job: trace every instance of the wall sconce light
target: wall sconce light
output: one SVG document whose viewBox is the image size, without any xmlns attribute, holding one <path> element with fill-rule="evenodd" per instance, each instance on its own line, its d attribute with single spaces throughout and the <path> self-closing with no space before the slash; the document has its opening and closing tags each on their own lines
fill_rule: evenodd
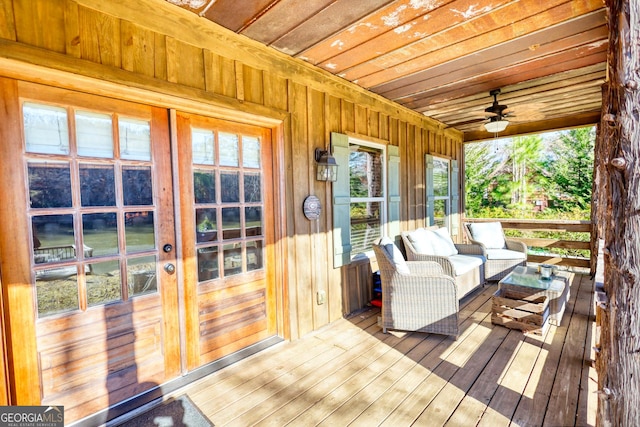
<svg viewBox="0 0 640 427">
<path fill-rule="evenodd" d="M 316 180 L 321 181 L 328 181 L 335 182 L 337 179 L 337 170 L 338 166 L 335 159 L 328 150 L 316 149 L 315 152 L 315 158 L 317 170 Z"/>
</svg>

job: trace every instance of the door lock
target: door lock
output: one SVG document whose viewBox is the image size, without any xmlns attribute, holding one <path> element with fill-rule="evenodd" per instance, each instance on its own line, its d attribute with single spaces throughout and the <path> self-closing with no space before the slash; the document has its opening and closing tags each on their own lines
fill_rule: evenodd
<svg viewBox="0 0 640 427">
<path fill-rule="evenodd" d="M 169 274 L 174 274 L 176 269 L 174 264 L 170 263 L 166 263 L 164 266 L 164 270 Z"/>
<path fill-rule="evenodd" d="M 163 251 L 166 253 L 169 253 L 173 250 L 173 246 L 170 244 L 165 244 L 163 247 Z"/>
</svg>

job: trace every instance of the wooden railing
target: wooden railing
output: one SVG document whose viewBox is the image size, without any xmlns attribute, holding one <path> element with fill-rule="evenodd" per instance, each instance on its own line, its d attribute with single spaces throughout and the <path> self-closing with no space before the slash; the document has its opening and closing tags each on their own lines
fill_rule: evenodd
<svg viewBox="0 0 640 427">
<path fill-rule="evenodd" d="M 508 236 L 508 238 L 520 241 L 526 244 L 530 251 L 528 255 L 528 262 L 537 263 L 542 263 L 590 269 L 593 275 L 597 251 L 594 245 L 594 238 L 591 221 L 565 220 L 541 220 L 519 219 L 487 219 L 465 218 L 464 222 L 501 222 L 503 230 L 516 230 L 524 232 L 525 236 L 519 237 Z M 590 233 L 589 241 L 529 237 L 525 235 L 532 231 L 577 232 Z M 577 256 L 563 256 L 552 252 L 556 249 L 573 249 L 589 251 L 589 257 Z M 533 253 L 530 248 L 544 248 L 545 253 Z"/>
</svg>

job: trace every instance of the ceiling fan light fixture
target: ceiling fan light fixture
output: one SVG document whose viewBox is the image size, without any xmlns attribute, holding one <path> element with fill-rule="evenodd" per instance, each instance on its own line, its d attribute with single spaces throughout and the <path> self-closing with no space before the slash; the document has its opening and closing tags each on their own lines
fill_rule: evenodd
<svg viewBox="0 0 640 427">
<path fill-rule="evenodd" d="M 501 132 L 505 130 L 509 123 L 508 121 L 503 119 L 503 118 L 492 117 L 489 122 L 485 123 L 484 126 L 487 132 L 493 133 L 497 133 Z"/>
</svg>

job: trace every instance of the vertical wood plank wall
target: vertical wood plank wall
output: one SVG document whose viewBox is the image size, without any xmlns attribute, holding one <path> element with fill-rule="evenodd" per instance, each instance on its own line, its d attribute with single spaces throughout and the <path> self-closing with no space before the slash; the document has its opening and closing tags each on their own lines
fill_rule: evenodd
<svg viewBox="0 0 640 427">
<path fill-rule="evenodd" d="M 238 111 L 232 118 L 248 121 L 251 116 L 281 120 L 280 158 L 283 187 L 286 199 L 281 201 L 281 210 L 285 213 L 286 230 L 281 231 L 286 260 L 283 277 L 289 318 L 289 336 L 294 339 L 343 316 L 343 277 L 354 277 L 332 268 L 331 185 L 315 181 L 314 149 L 327 147 L 330 132 L 335 131 L 383 140 L 400 147 L 401 159 L 402 229 L 424 226 L 425 186 L 423 159 L 426 153 L 460 160 L 462 155 L 462 135 L 453 130 L 443 130 L 438 123 L 367 92 L 336 77 L 216 26 L 163 0 L 142 0 L 132 3 L 128 0 L 0 0 L 0 75 L 16 76 L 2 67 L 3 61 L 28 63 L 58 72 L 102 80 L 155 94 L 152 103 L 159 104 L 160 95 L 167 95 L 166 108 L 189 108 L 189 102 L 211 105 L 211 110 Z M 311 222 L 302 215 L 303 199 L 312 193 L 322 200 L 323 214 L 318 222 Z M 54 85 L 77 87 L 78 83 L 57 76 Z M 319 306 L 315 300 L 318 291 L 326 292 L 326 302 Z M 110 95 L 125 98 L 124 92 Z"/>
</svg>

